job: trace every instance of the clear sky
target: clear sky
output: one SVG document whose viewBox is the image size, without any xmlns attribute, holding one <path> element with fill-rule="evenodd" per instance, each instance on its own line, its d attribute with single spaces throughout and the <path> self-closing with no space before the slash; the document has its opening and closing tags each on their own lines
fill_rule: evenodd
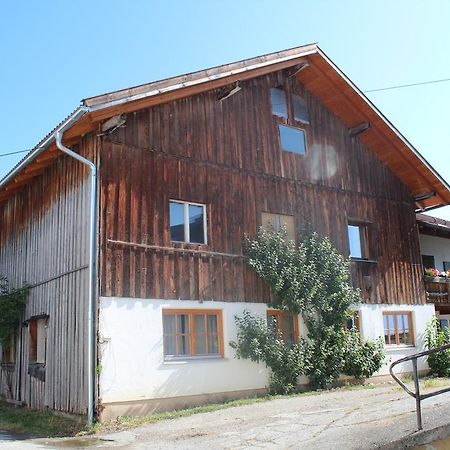
<svg viewBox="0 0 450 450">
<path fill-rule="evenodd" d="M 0 88 L 2 103 L 0 110 L 0 154 L 31 148 L 61 120 L 77 106 L 82 98 L 171 76 L 316 41 L 328 55 L 361 90 L 446 78 L 450 78 L 450 0 L 379 0 L 370 2 L 358 0 L 296 0 L 272 1 L 260 0 L 220 1 L 208 0 L 125 1 L 82 0 L 61 2 L 45 0 L 37 2 L 18 0 L 14 2 L 3 2 L 0 18 Z M 369 93 L 368 96 L 446 180 L 450 182 L 450 82 L 401 89 Z M 0 177 L 4 176 L 23 154 L 9 157 L 0 157 Z M 450 206 L 432 213 L 450 219 Z"/>
</svg>

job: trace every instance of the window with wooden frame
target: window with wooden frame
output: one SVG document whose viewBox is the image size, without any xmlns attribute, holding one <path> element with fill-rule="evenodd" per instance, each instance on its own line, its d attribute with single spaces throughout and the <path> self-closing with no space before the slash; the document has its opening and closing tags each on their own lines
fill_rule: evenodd
<svg viewBox="0 0 450 450">
<path fill-rule="evenodd" d="M 369 259 L 369 250 L 368 227 L 366 223 L 355 221 L 348 221 L 348 232 L 349 254 L 350 259 Z"/>
<path fill-rule="evenodd" d="M 285 311 L 277 310 L 267 310 L 267 320 L 269 329 L 273 331 L 276 336 L 281 338 L 285 343 L 285 344 L 289 346 L 299 341 L 298 315 L 293 314 Z"/>
<path fill-rule="evenodd" d="M 405 345 L 414 346 L 414 335 L 412 315 L 412 311 L 394 311 L 392 312 L 383 312 L 384 335 L 385 339 L 385 344 L 390 345 Z"/>
<path fill-rule="evenodd" d="M 282 87 L 270 88 L 271 106 L 273 115 L 276 119 L 278 126 L 278 133 L 281 150 L 302 155 L 306 153 L 307 143 L 306 131 L 304 125 L 309 125 L 309 113 L 306 101 L 300 96 L 296 94 L 288 95 Z"/>
<path fill-rule="evenodd" d="M 29 339 L 29 364 L 36 364 L 45 365 L 46 361 L 47 333 L 47 329 L 48 317 L 40 317 L 42 318 L 31 319 L 28 321 Z"/>
<path fill-rule="evenodd" d="M 295 240 L 295 230 L 294 217 L 293 215 L 279 214 L 270 213 L 266 212 L 262 212 L 261 219 L 261 225 L 263 229 L 267 231 L 278 232 L 282 229 L 283 225 L 286 229 L 287 233 L 287 240 Z"/>
<path fill-rule="evenodd" d="M 223 343 L 222 310 L 203 310 L 165 309 L 163 312 L 163 334 L 164 358 L 168 360 L 180 358 L 209 357 L 223 357 Z"/>
<path fill-rule="evenodd" d="M 207 244 L 207 228 L 206 205 L 202 204 L 175 200 L 170 200 L 169 204 L 170 226 L 170 233 L 171 241 L 180 242 L 199 244 Z"/>
<path fill-rule="evenodd" d="M 359 332 L 361 331 L 360 328 L 360 315 L 359 311 L 353 311 L 351 317 L 347 319 L 344 323 L 344 330 L 346 331 L 354 329 Z"/>
</svg>

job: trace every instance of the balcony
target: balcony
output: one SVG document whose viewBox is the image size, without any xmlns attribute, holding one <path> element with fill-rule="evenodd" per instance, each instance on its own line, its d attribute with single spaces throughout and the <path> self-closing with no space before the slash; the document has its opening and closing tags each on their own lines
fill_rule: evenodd
<svg viewBox="0 0 450 450">
<path fill-rule="evenodd" d="M 432 303 L 438 305 L 450 305 L 450 278 L 424 276 L 424 280 L 427 297 L 427 302 Z"/>
</svg>

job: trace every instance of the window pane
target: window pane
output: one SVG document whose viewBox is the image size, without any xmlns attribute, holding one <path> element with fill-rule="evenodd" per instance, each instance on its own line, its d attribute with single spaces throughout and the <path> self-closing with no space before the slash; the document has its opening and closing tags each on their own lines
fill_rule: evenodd
<svg viewBox="0 0 450 450">
<path fill-rule="evenodd" d="M 208 353 L 211 354 L 219 354 L 219 346 L 218 335 L 209 335 L 208 338 Z"/>
<path fill-rule="evenodd" d="M 433 255 L 422 255 L 422 261 L 424 268 L 435 268 L 435 259 Z"/>
<path fill-rule="evenodd" d="M 176 355 L 176 336 L 174 335 L 165 335 L 164 338 L 164 354 L 167 355 Z"/>
<path fill-rule="evenodd" d="M 204 228 L 204 208 L 201 206 L 193 205 L 189 205 L 189 225 L 190 243 L 205 243 Z"/>
<path fill-rule="evenodd" d="M 282 89 L 276 88 L 271 88 L 271 92 L 272 114 L 282 117 L 287 117 L 287 106 L 285 93 Z"/>
<path fill-rule="evenodd" d="M 179 335 L 177 336 L 178 346 L 178 355 L 190 355 L 190 340 L 188 335 Z"/>
<path fill-rule="evenodd" d="M 267 317 L 268 327 L 271 332 L 272 334 L 273 332 L 274 337 L 278 337 L 278 325 L 277 316 L 275 315 L 268 315 Z"/>
<path fill-rule="evenodd" d="M 294 318 L 290 315 L 286 315 L 283 319 L 283 339 L 286 344 L 291 345 L 295 343 L 294 324 Z"/>
<path fill-rule="evenodd" d="M 277 228 L 277 216 L 278 215 L 270 213 L 264 212 L 262 214 L 262 228 L 266 231 L 274 232 L 278 231 Z"/>
<path fill-rule="evenodd" d="M 187 314 L 181 314 L 177 315 L 177 324 L 178 328 L 177 333 L 180 334 L 185 334 L 189 333 L 189 319 Z"/>
<path fill-rule="evenodd" d="M 185 241 L 184 230 L 184 204 L 175 202 L 170 202 L 170 233 L 172 241 L 181 241 L 181 242 Z"/>
<path fill-rule="evenodd" d="M 218 329 L 217 316 L 215 315 L 208 315 L 207 318 L 207 329 L 208 333 L 213 333 L 217 334 L 218 333 Z"/>
<path fill-rule="evenodd" d="M 305 154 L 306 148 L 305 133 L 303 130 L 283 125 L 279 125 L 279 130 L 281 146 L 283 150 L 292 152 L 300 154 Z"/>
<path fill-rule="evenodd" d="M 361 244 L 360 227 L 353 225 L 348 225 L 348 233 L 349 243 L 350 257 L 357 258 L 363 258 Z"/>
<path fill-rule="evenodd" d="M 287 239 L 290 240 L 294 240 L 295 242 L 295 232 L 294 217 L 290 215 L 279 215 L 280 219 L 280 228 L 284 226 L 285 228 L 286 226 L 287 234 Z"/>
<path fill-rule="evenodd" d="M 307 123 L 309 123 L 309 115 L 306 103 L 302 98 L 296 95 L 293 95 L 294 117 L 295 120 L 300 121 Z"/>
<path fill-rule="evenodd" d="M 163 330 L 164 334 L 175 334 L 176 332 L 175 319 L 175 315 L 163 315 Z"/>
<path fill-rule="evenodd" d="M 197 335 L 196 333 L 195 338 L 195 355 L 206 355 L 207 353 L 207 336 L 205 335 Z"/>
<path fill-rule="evenodd" d="M 448 319 L 441 319 L 439 320 L 440 326 L 441 329 L 448 328 L 449 328 L 449 323 Z"/>
<path fill-rule="evenodd" d="M 205 320 L 205 315 L 196 315 L 194 317 L 194 321 L 195 327 L 194 329 L 196 334 L 199 334 L 206 333 Z"/>
</svg>

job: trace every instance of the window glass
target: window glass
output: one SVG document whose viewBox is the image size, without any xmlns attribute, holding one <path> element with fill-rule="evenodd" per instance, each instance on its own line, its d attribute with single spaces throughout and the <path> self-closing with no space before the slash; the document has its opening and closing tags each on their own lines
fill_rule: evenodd
<svg viewBox="0 0 450 450">
<path fill-rule="evenodd" d="M 281 147 L 285 151 L 293 152 L 299 154 L 305 154 L 306 150 L 306 143 L 305 134 L 304 130 L 280 124 L 279 125 L 279 130 Z"/>
<path fill-rule="evenodd" d="M 272 114 L 279 116 L 287 118 L 288 113 L 287 112 L 287 105 L 285 92 L 281 89 L 277 88 L 271 88 L 271 94 Z"/>
<path fill-rule="evenodd" d="M 288 347 L 298 341 L 298 335 L 297 316 L 286 312 L 277 310 L 272 311 L 268 311 L 267 316 L 267 322 L 269 330 L 273 333 L 274 337 L 281 338 Z"/>
<path fill-rule="evenodd" d="M 171 201 L 170 204 L 170 235 L 172 241 L 178 241 L 182 242 L 185 241 L 184 230 L 184 205 L 185 204 Z"/>
<path fill-rule="evenodd" d="M 292 98 L 293 100 L 294 114 L 294 118 L 296 121 L 300 121 L 305 123 L 309 123 L 309 115 L 307 106 L 305 101 L 300 97 L 294 94 Z"/>
<path fill-rule="evenodd" d="M 387 313 L 383 313 L 385 343 L 389 345 L 402 345 L 400 344 L 412 345 L 414 341 L 413 334 L 411 328 L 411 323 L 412 317 L 410 312 L 397 312 Z"/>
<path fill-rule="evenodd" d="M 208 313 L 202 313 L 186 310 L 186 312 L 175 312 L 163 311 L 164 357 L 217 356 L 221 356 L 221 332 L 219 328 L 219 324 L 220 312 Z"/>
<path fill-rule="evenodd" d="M 34 364 L 45 364 L 46 360 L 47 327 L 47 318 L 41 318 L 39 319 L 33 319 L 28 322 L 29 336 L 29 363 Z"/>
<path fill-rule="evenodd" d="M 443 264 L 444 271 L 449 271 L 450 269 L 450 261 L 444 261 Z"/>
<path fill-rule="evenodd" d="M 435 268 L 435 259 L 433 255 L 422 255 L 422 259 L 423 267 L 426 268 Z"/>
<path fill-rule="evenodd" d="M 286 228 L 287 234 L 287 240 L 295 240 L 295 230 L 294 217 L 291 215 L 278 214 L 274 214 L 266 212 L 262 212 L 261 221 L 262 228 L 267 231 L 279 232 L 283 226 Z"/>
<path fill-rule="evenodd" d="M 189 242 L 194 243 L 198 243 L 202 244 L 205 243 L 204 222 L 204 207 L 190 204 L 189 207 Z"/>
<path fill-rule="evenodd" d="M 359 226 L 349 224 L 348 229 L 349 247 L 350 257 L 355 258 L 362 258 L 363 256 L 361 241 L 361 231 Z"/>
<path fill-rule="evenodd" d="M 449 328 L 449 320 L 447 319 L 440 319 L 439 321 L 440 329 Z"/>
</svg>

